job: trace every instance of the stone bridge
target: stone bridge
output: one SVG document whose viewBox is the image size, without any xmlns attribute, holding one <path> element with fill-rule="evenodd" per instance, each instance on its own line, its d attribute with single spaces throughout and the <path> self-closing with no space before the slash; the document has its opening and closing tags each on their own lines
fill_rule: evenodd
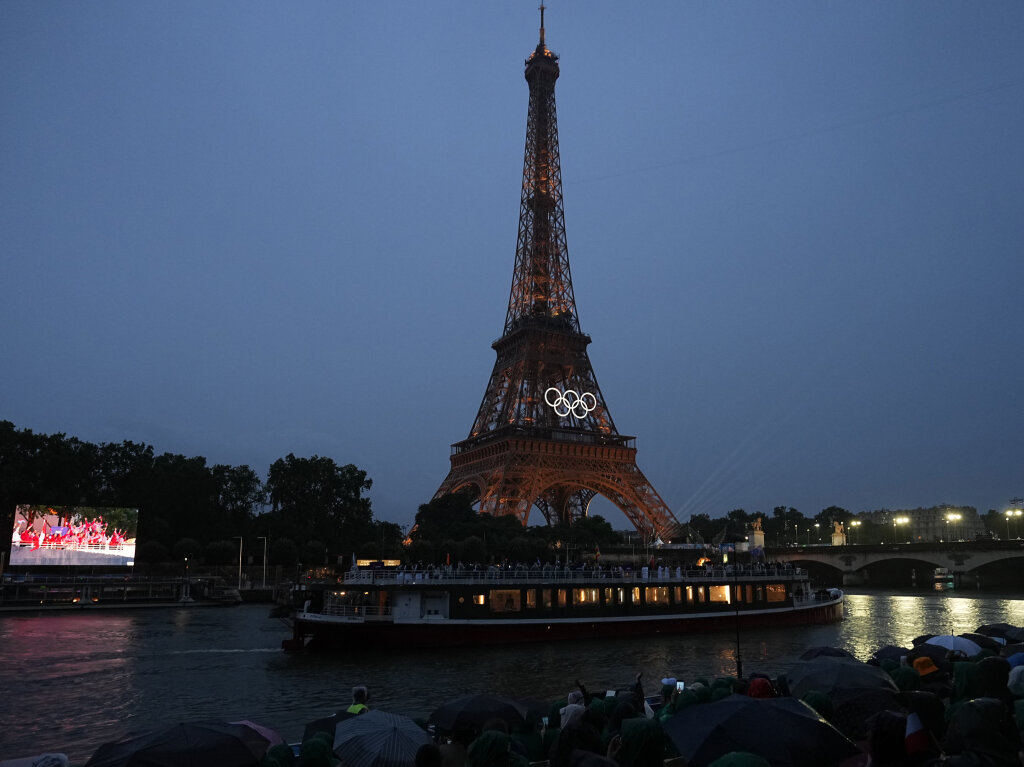
<svg viewBox="0 0 1024 767">
<path fill-rule="evenodd" d="M 786 547 L 765 547 L 765 554 L 768 561 L 791 562 L 795 565 L 822 571 L 832 570 L 834 575 L 841 576 L 843 585 L 863 585 L 871 582 L 873 573 L 892 572 L 896 570 L 908 571 L 922 584 L 933 579 L 934 572 L 938 569 L 946 571 L 944 576 L 958 586 L 963 582 L 980 584 L 982 574 L 986 571 L 1000 574 L 1004 578 L 1012 573 L 1020 573 L 1024 563 L 1024 540 L 852 545 L 833 546 L 821 545 Z"/>
</svg>

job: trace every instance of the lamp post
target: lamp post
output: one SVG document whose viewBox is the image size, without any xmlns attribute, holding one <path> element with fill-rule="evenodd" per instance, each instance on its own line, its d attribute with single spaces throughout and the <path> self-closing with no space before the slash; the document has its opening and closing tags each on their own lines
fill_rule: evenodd
<svg viewBox="0 0 1024 767">
<path fill-rule="evenodd" d="M 1010 522 L 1012 518 L 1014 521 L 1014 533 L 1017 534 L 1017 522 L 1020 516 L 1024 515 L 1024 510 L 1017 508 L 1012 508 L 1005 511 L 1007 526 L 1007 539 L 1011 539 L 1010 526 Z M 1015 536 L 1019 538 L 1019 535 Z"/>
<path fill-rule="evenodd" d="M 238 572 L 238 583 L 237 587 L 239 592 L 241 591 L 242 579 L 242 566 L 243 544 L 243 540 L 242 536 L 233 536 L 233 538 L 237 538 L 239 541 L 239 549 Z"/>
<path fill-rule="evenodd" d="M 735 613 L 736 653 L 736 671 L 738 680 L 743 678 L 740 637 L 739 604 L 739 586 L 738 582 L 739 566 L 733 568 L 734 578 L 731 596 L 734 603 Z"/>
<path fill-rule="evenodd" d="M 820 523 L 815 522 L 814 525 L 816 538 L 818 543 L 821 544 L 820 527 Z"/>
<path fill-rule="evenodd" d="M 852 529 L 851 531 L 851 535 L 854 539 L 854 543 L 856 543 L 856 530 L 861 524 L 861 520 L 851 520 L 849 523 Z"/>
<path fill-rule="evenodd" d="M 1015 518 L 1014 531 L 1016 533 L 1016 537 L 1019 538 L 1019 533 L 1017 527 L 1017 518 L 1024 514 L 1024 510 L 1020 508 L 1021 504 L 1024 503 L 1024 499 L 1018 497 L 1014 497 L 1009 501 L 1013 508 L 1008 511 L 1007 516 L 1012 511 Z"/>
<path fill-rule="evenodd" d="M 897 525 L 905 525 L 909 523 L 909 518 L 904 516 L 894 518 L 893 522 L 894 526 L 894 543 L 898 542 L 897 541 Z"/>
<path fill-rule="evenodd" d="M 260 536 L 257 538 L 263 540 L 264 544 L 263 551 L 263 569 L 262 588 L 266 590 L 266 580 L 267 558 L 267 536 Z"/>
<path fill-rule="evenodd" d="M 1007 524 L 1007 539 L 1011 538 L 1010 529 L 1010 522 L 1012 518 L 1014 521 L 1014 533 L 1017 534 L 1017 522 L 1020 516 L 1024 515 L 1024 510 L 1018 509 L 1008 509 L 1005 513 Z"/>
<path fill-rule="evenodd" d="M 958 535 L 957 529 L 957 525 L 960 521 L 962 519 L 962 515 L 959 513 L 950 513 L 947 517 L 948 520 L 953 523 L 954 529 L 954 535 L 958 540 L 961 536 L 962 532 Z"/>
</svg>

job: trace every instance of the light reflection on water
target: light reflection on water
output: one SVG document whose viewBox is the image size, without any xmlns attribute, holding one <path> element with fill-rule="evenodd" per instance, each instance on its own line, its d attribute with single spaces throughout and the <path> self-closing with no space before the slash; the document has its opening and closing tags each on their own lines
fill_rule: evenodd
<svg viewBox="0 0 1024 767">
<path fill-rule="evenodd" d="M 348 705 L 352 685 L 368 684 L 373 707 L 424 717 L 441 701 L 470 692 L 496 691 L 513 696 L 553 700 L 565 696 L 578 678 L 594 691 L 628 688 L 639 670 L 647 692 L 655 692 L 663 675 L 689 679 L 736 673 L 736 634 L 728 631 L 712 634 L 493 648 L 344 655 L 286 655 L 278 649 L 288 630 L 268 616 L 268 607 L 254 605 L 227 609 L 203 608 L 0 617 L 0 691 L 0 759 L 26 756 L 50 750 L 68 753 L 74 764 L 84 763 L 99 744 L 169 723 L 206 718 L 249 719 L 279 730 L 288 741 L 300 739 L 304 723 Z M 739 640 L 744 672 L 784 673 L 807 647 L 826 645 L 840 647 L 863 659 L 885 644 L 908 646 L 922 633 L 962 633 L 995 621 L 1024 626 L 1024 600 L 925 592 L 911 596 L 877 592 L 847 595 L 846 621 L 828 626 L 744 631 Z"/>
</svg>

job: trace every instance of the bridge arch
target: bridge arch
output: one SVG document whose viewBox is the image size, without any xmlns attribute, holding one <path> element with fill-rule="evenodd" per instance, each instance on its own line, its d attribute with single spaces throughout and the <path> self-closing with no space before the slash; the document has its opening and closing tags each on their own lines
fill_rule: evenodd
<svg viewBox="0 0 1024 767">
<path fill-rule="evenodd" d="M 925 544 L 880 545 L 809 546 L 766 549 L 766 555 L 770 560 L 788 562 L 806 568 L 823 579 L 840 582 L 845 585 L 861 585 L 873 583 L 872 575 L 887 577 L 897 573 L 899 582 L 913 582 L 920 586 L 930 582 L 936 570 L 943 571 L 957 581 L 966 577 L 969 582 L 981 584 L 983 578 L 995 575 L 1004 576 L 1024 561 L 1024 542 L 1018 541 L 995 542 L 980 541 Z"/>
</svg>

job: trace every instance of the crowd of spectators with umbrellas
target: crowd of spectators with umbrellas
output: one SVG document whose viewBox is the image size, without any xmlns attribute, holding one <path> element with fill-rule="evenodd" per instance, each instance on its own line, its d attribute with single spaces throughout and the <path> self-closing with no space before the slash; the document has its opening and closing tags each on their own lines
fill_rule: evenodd
<svg viewBox="0 0 1024 767">
<path fill-rule="evenodd" d="M 354 687 L 352 705 L 307 724 L 301 742 L 289 744 L 276 732 L 252 722 L 189 722 L 99 747 L 84 767 L 439 767 L 523 767 L 544 762 L 550 767 L 747 767 L 770 765 L 861 767 L 931 766 L 981 767 L 1024 764 L 1024 630 L 1005 624 L 989 624 L 963 636 L 921 635 L 908 647 L 881 646 L 866 662 L 834 647 L 812 647 L 783 675 L 680 680 L 667 676 L 645 691 L 640 673 L 620 690 L 594 695 L 576 679 L 561 701 L 510 699 L 493 692 L 466 695 L 443 702 L 424 719 L 374 709 L 366 687 Z M 45 755 L 23 763 L 40 767 L 67 767 L 62 755 Z"/>
</svg>

